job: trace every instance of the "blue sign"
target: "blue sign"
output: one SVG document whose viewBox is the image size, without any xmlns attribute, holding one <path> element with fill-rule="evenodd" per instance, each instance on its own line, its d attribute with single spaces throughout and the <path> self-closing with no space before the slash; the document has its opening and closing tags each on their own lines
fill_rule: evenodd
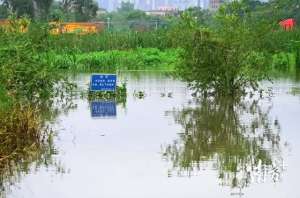
<svg viewBox="0 0 300 198">
<path fill-rule="evenodd" d="M 117 113 L 116 102 L 114 101 L 95 101 L 91 102 L 91 116 L 94 117 L 116 117 Z"/>
<path fill-rule="evenodd" d="M 91 76 L 90 89 L 92 91 L 116 91 L 117 75 L 113 74 L 95 74 Z"/>
</svg>

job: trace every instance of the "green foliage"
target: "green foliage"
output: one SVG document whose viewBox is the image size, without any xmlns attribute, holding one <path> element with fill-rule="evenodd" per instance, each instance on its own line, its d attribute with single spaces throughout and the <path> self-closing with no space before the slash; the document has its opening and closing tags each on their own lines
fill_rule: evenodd
<svg viewBox="0 0 300 198">
<path fill-rule="evenodd" d="M 157 31 L 152 31 L 140 32 L 130 31 L 114 32 L 110 32 L 106 31 L 102 33 L 96 34 L 79 35 L 73 34 L 53 35 L 50 40 L 51 44 L 51 49 L 59 53 L 63 53 L 68 52 L 72 53 L 77 52 L 92 52 L 96 51 L 119 50 L 124 50 L 140 48 L 155 48 L 164 49 L 172 47 L 172 44 L 165 30 L 161 30 Z"/>
<path fill-rule="evenodd" d="M 3 4 L 6 8 L 10 9 L 15 13 L 16 13 L 18 17 L 24 16 L 28 16 L 32 18 L 34 17 L 34 7 L 33 0 L 3 0 Z"/>
<path fill-rule="evenodd" d="M 290 50 L 294 53 L 295 57 L 295 65 L 300 68 L 300 41 L 298 35 L 299 37 L 300 30 L 298 30 L 296 34 L 298 36 L 293 36 L 297 39 L 291 41 L 290 43 L 291 45 L 292 50 Z"/>
<path fill-rule="evenodd" d="M 104 100 L 112 100 L 116 102 L 118 104 L 123 104 L 123 106 L 125 106 L 127 98 L 127 87 L 126 83 L 124 83 L 120 86 L 117 86 L 116 91 L 114 92 L 109 91 L 101 92 L 94 92 L 89 90 L 87 96 L 87 97 L 90 102 L 95 101 Z"/>
<path fill-rule="evenodd" d="M 291 59 L 290 54 L 283 53 L 279 53 L 279 54 L 274 55 L 272 65 L 273 63 L 273 68 L 274 68 L 279 71 L 284 71 L 288 70 L 291 65 L 291 62 L 290 64 Z"/>
<path fill-rule="evenodd" d="M 68 21 L 88 21 L 96 17 L 97 12 L 99 8 L 97 2 L 93 0 L 64 0 L 60 1 L 48 0 L 3 0 L 3 2 L 0 2 L 0 17 L 2 13 L 2 15 L 7 16 L 6 12 L 10 9 L 20 17 L 24 16 L 28 16 L 33 19 L 40 21 L 46 21 L 54 19 L 58 17 L 61 19 Z"/>
<path fill-rule="evenodd" d="M 189 8 L 182 13 L 181 18 L 182 19 L 184 20 L 184 15 L 187 15 L 194 19 L 194 20 L 198 25 L 205 26 L 211 26 L 213 22 L 212 17 L 213 14 L 208 10 L 204 10 L 198 7 L 192 7 L 190 8 Z"/>
<path fill-rule="evenodd" d="M 270 8 L 268 9 L 272 9 L 274 10 L 273 14 L 274 13 L 278 20 L 282 20 L 288 18 L 295 18 L 299 23 L 300 21 L 300 4 L 299 0 L 274 0 L 270 1 Z"/>
<path fill-rule="evenodd" d="M 8 32 L 2 30 L 0 33 L 1 42 L 0 47 L 0 60 L 1 64 L 0 71 L 0 80 L 1 84 L 6 91 L 7 95 L 11 96 L 18 99 L 32 102 L 40 99 L 44 99 L 52 97 L 54 93 L 54 88 L 56 83 L 63 79 L 56 71 L 56 66 L 51 64 L 51 62 L 47 54 L 49 47 L 49 30 L 48 26 L 38 25 L 31 25 L 26 33 L 12 30 Z M 19 29 L 17 21 L 11 21 L 12 25 L 11 27 L 17 30 Z"/>
<path fill-rule="evenodd" d="M 174 69 L 174 65 L 178 62 L 178 58 L 179 50 L 172 49 L 163 51 L 155 48 L 139 48 L 135 50 L 120 51 L 116 50 L 108 51 L 74 54 L 70 55 L 68 54 L 53 56 L 54 64 L 63 69 L 67 69 L 81 71 L 104 71 L 129 70 L 166 70 L 170 70 Z"/>
<path fill-rule="evenodd" d="M 123 2 L 122 0 L 120 8 L 118 8 L 118 11 L 121 12 L 128 12 L 126 13 L 133 11 L 134 9 L 134 4 L 133 4 L 129 2 Z"/>
<path fill-rule="evenodd" d="M 0 86 L 0 112 L 7 111 L 9 110 L 12 104 L 12 98 L 8 96 L 6 91 L 4 87 L 1 84 Z"/>
<path fill-rule="evenodd" d="M 36 5 L 38 13 L 35 14 L 37 15 L 36 18 L 37 18 L 44 21 L 47 21 L 50 13 L 50 9 L 52 4 L 53 4 L 54 0 L 34 0 L 34 2 Z"/>
<path fill-rule="evenodd" d="M 183 79 L 187 81 L 192 88 L 205 94 L 231 95 L 242 94 L 249 88 L 256 90 L 258 87 L 258 82 L 266 78 L 269 56 L 266 49 L 260 47 L 261 37 L 255 35 L 259 34 L 247 23 L 248 15 L 248 9 L 240 2 L 235 1 L 221 8 L 216 16 L 216 29 L 200 28 L 192 21 L 187 19 L 187 23 L 191 30 L 190 37 L 183 46 L 184 51 L 181 57 L 183 61 L 177 66 L 177 72 Z"/>
<path fill-rule="evenodd" d="M 98 5 L 96 1 L 92 0 L 73 0 L 73 5 L 74 9 L 75 19 L 77 21 L 88 21 L 97 15 Z"/>
<path fill-rule="evenodd" d="M 3 5 L 0 4 L 0 19 L 6 19 L 9 15 L 9 11 L 7 7 Z"/>
<path fill-rule="evenodd" d="M 193 38 L 193 41 L 185 46 L 184 51 L 181 57 L 183 61 L 177 68 L 177 73 L 181 75 L 184 80 L 188 81 L 191 87 L 197 91 L 202 92 L 205 94 L 211 93 L 225 95 L 229 94 L 231 95 L 244 93 L 245 89 L 249 87 L 254 89 L 258 89 L 258 82 L 266 77 L 266 66 L 267 60 L 264 54 L 260 52 L 256 52 L 250 49 L 244 48 L 240 45 L 235 45 L 236 43 L 230 42 L 205 29 L 201 29 L 196 31 Z"/>
</svg>

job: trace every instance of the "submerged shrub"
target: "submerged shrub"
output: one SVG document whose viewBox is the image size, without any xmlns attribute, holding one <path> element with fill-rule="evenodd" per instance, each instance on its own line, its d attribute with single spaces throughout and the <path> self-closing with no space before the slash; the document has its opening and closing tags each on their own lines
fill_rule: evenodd
<svg viewBox="0 0 300 198">
<path fill-rule="evenodd" d="M 243 94 L 249 89 L 257 90 L 259 81 L 268 78 L 267 73 L 271 58 L 268 50 L 261 46 L 264 39 L 261 35 L 265 35 L 265 31 L 270 31 L 268 26 L 259 30 L 256 28 L 266 24 L 252 24 L 251 16 L 249 15 L 247 7 L 244 6 L 243 2 L 238 1 L 234 1 L 222 7 L 217 11 L 215 23 L 216 28 L 202 28 L 198 26 L 192 27 L 190 38 L 182 45 L 184 50 L 181 55 L 182 61 L 177 67 L 177 72 L 182 78 L 188 82 L 191 87 L 197 91 L 205 94 L 232 95 Z"/>
<path fill-rule="evenodd" d="M 49 51 L 49 28 L 47 25 L 31 24 L 26 32 L 14 31 L 0 31 L 0 60 L 1 64 L 0 71 L 0 82 L 6 95 L 10 96 L 18 100 L 32 102 L 53 97 L 55 85 L 64 77 L 57 71 L 57 67 L 52 64 L 51 58 Z"/>
<path fill-rule="evenodd" d="M 54 167 L 58 170 L 62 170 L 59 164 L 51 157 L 57 153 L 57 152 L 53 144 L 53 132 L 42 119 L 40 111 L 38 108 L 32 106 L 16 105 L 9 110 L 11 111 L 0 111 L 0 185 L 0 197 L 5 197 L 5 194 L 9 192 L 11 185 L 19 181 L 23 173 L 29 172 L 33 168 L 37 168 L 42 165 L 46 165 L 46 167 Z"/>
<path fill-rule="evenodd" d="M 192 42 L 186 44 L 184 51 L 181 55 L 182 61 L 177 67 L 177 73 L 181 75 L 183 79 L 187 81 L 191 87 L 197 91 L 207 94 L 207 93 L 224 94 L 233 94 L 244 92 L 246 88 L 250 87 L 254 90 L 258 88 L 258 82 L 266 77 L 266 64 L 267 60 L 264 54 L 262 53 L 244 49 L 227 42 L 214 33 L 206 29 L 201 29 L 196 31 L 195 31 Z"/>
</svg>

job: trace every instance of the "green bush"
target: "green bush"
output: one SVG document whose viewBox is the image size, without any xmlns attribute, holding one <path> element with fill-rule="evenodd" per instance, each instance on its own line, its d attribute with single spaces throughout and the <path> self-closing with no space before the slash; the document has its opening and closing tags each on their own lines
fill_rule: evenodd
<svg viewBox="0 0 300 198">
<path fill-rule="evenodd" d="M 105 51 L 112 50 L 125 50 L 141 48 L 151 48 L 166 49 L 172 47 L 170 40 L 167 34 L 167 30 L 160 30 L 158 31 L 148 31 L 142 32 L 132 31 L 112 32 L 106 31 L 101 33 L 95 34 L 77 35 L 79 34 L 72 34 L 52 35 L 50 41 L 51 45 L 51 49 L 58 53 L 87 52 Z"/>
<path fill-rule="evenodd" d="M 146 70 L 151 70 L 155 69 L 164 70 L 172 70 L 178 60 L 179 50 L 175 49 L 169 49 L 164 51 L 154 48 L 139 48 L 134 50 L 116 50 L 95 52 L 72 55 L 67 54 L 59 55 L 53 57 L 54 61 L 53 64 L 62 69 L 67 69 L 79 71 L 105 71 L 128 70 L 135 70 L 139 69 Z"/>
<path fill-rule="evenodd" d="M 50 37 L 48 25 L 40 24 L 31 24 L 26 32 L 20 31 L 19 23 L 17 19 L 11 19 L 11 27 L 8 31 L 0 28 L 0 61 L 1 65 L 0 70 L 0 79 L 1 89 L 4 95 L 8 96 L 14 99 L 14 102 L 20 103 L 39 103 L 43 100 L 47 100 L 55 96 L 59 90 L 56 85 L 63 80 L 65 80 L 64 74 L 58 71 L 57 66 L 52 63 L 53 53 L 50 52 L 50 44 L 49 39 Z"/>
</svg>

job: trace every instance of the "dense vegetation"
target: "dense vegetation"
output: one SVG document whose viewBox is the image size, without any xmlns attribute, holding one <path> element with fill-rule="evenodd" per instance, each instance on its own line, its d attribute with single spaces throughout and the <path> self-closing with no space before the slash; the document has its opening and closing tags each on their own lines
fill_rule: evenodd
<svg viewBox="0 0 300 198">
<path fill-rule="evenodd" d="M 84 35 L 68 34 L 56 36 L 51 36 L 50 43 L 51 41 L 51 49 L 58 53 L 73 52 L 93 52 L 113 50 L 124 50 L 140 48 L 154 48 L 163 49 L 172 48 L 174 44 L 168 34 L 170 31 L 162 30 L 157 31 L 151 31 L 141 32 L 133 31 L 113 32 L 107 31 L 96 34 L 88 34 Z"/>
<path fill-rule="evenodd" d="M 54 152 L 47 123 L 55 118 L 61 108 L 57 108 L 58 103 L 69 94 L 74 85 L 67 80 L 67 72 L 91 71 L 95 72 L 123 70 L 175 70 L 175 75 L 188 82 L 191 88 L 205 96 L 214 95 L 217 103 L 211 103 L 207 97 L 201 98 L 201 108 L 195 110 L 185 109 L 176 116 L 183 126 L 187 118 L 197 119 L 187 121 L 196 124 L 190 126 L 194 132 L 187 131 L 182 140 L 187 146 L 182 148 L 172 145 L 167 148 L 166 156 L 175 159 L 174 166 L 181 164 L 186 168 L 193 168 L 192 163 L 201 161 L 197 157 L 211 158 L 216 152 L 220 160 L 224 165 L 221 175 L 228 171 L 235 172 L 238 165 L 226 156 L 229 153 L 242 160 L 248 164 L 246 152 L 258 152 L 257 160 L 261 160 L 268 165 L 271 159 L 266 151 L 261 151 L 257 139 L 249 140 L 242 133 L 251 133 L 243 128 L 240 123 L 233 123 L 238 115 L 234 106 L 242 104 L 238 98 L 250 89 L 255 91 L 259 89 L 259 82 L 274 76 L 274 71 L 280 71 L 281 76 L 286 73 L 296 75 L 300 65 L 300 29 L 296 27 L 288 32 L 280 27 L 278 22 L 290 16 L 300 21 L 297 1 L 274 0 L 267 3 L 250 0 L 234 1 L 223 6 L 215 13 L 197 8 L 191 8 L 177 16 L 158 18 L 147 17 L 144 12 L 136 10 L 129 4 L 125 4 L 116 12 L 96 16 L 97 6 L 93 1 L 67 0 L 60 3 L 54 1 L 18 0 L 5 0 L 0 7 L 1 18 L 11 17 L 9 27 L 0 28 L 0 136 L 0 144 L 0 169 L 8 169 L 10 164 L 25 161 L 24 166 L 29 167 L 24 158 L 46 160 L 49 153 Z M 64 21 L 82 21 L 105 20 L 109 18 L 116 23 L 122 19 L 126 27 L 115 27 L 96 34 L 73 34 L 53 35 L 49 34 L 52 27 L 45 22 L 58 19 Z M 228 145 L 220 154 L 216 149 L 216 144 L 207 149 L 202 143 L 207 131 L 212 132 L 211 137 Z M 215 115 L 224 115 L 218 127 L 212 129 L 205 124 L 210 120 L 221 119 Z M 228 104 L 223 102 L 222 97 L 240 102 Z M 229 132 L 234 132 L 241 142 L 237 144 Z M 140 24 L 153 24 L 141 30 L 135 27 Z M 269 127 L 271 123 L 265 122 L 260 127 Z M 186 160 L 183 153 L 197 156 L 188 156 L 190 161 Z M 64 105 L 68 110 L 73 105 Z M 197 153 L 206 149 L 206 153 Z M 231 153 L 233 148 L 238 152 Z M 276 143 L 276 139 L 270 139 Z"/>
<path fill-rule="evenodd" d="M 106 71 L 127 70 L 174 70 L 175 66 L 179 59 L 178 55 L 179 50 L 171 49 L 163 51 L 156 48 L 138 48 L 138 49 L 122 51 L 120 50 L 116 50 L 86 53 L 70 54 L 54 55 L 53 59 L 55 64 L 58 68 L 79 71 L 95 71 L 93 72 L 102 71 Z"/>
<path fill-rule="evenodd" d="M 62 94 L 68 93 L 72 86 L 61 73 L 57 72 L 56 66 L 52 64 L 48 56 L 49 42 L 49 32 L 47 26 L 33 24 L 29 27 L 25 27 L 29 24 L 27 18 L 19 19 L 12 18 L 10 27 L 7 29 L 0 29 L 0 38 L 1 42 L 0 51 L 0 59 L 1 63 L 0 72 L 0 121 L 1 125 L 0 130 L 0 169 L 1 175 L 0 179 L 1 185 L 9 184 L 18 180 L 20 176 L 19 171 L 29 171 L 31 165 L 34 161 L 37 167 L 44 163 L 56 166 L 56 162 L 54 162 L 49 158 L 55 151 L 52 140 L 53 138 L 53 132 L 49 124 L 60 112 L 72 107 L 70 98 L 61 97 Z M 7 186 L 1 186 L 0 197 L 3 192 Z M 23 32 L 24 28 L 28 28 L 27 32 Z"/>
<path fill-rule="evenodd" d="M 1 29 L 1 49 L 0 53 L 1 65 L 0 86 L 2 106 L 8 105 L 14 100 L 30 102 L 52 97 L 56 95 L 55 84 L 64 80 L 64 76 L 58 75 L 60 69 L 78 71 L 88 70 L 145 69 L 176 69 L 176 74 L 188 82 L 195 90 L 206 94 L 210 93 L 231 94 L 242 93 L 249 88 L 257 91 L 259 80 L 268 79 L 274 68 L 282 70 L 296 71 L 290 65 L 299 65 L 300 60 L 299 31 L 297 27 L 291 31 L 285 31 L 277 23 L 286 17 L 293 17 L 297 19 L 297 9 L 289 9 L 283 15 L 281 10 L 296 3 L 292 0 L 283 5 L 282 1 L 278 0 L 267 3 L 260 3 L 256 1 L 244 0 L 242 1 L 234 1 L 223 6 L 215 13 L 195 8 L 191 8 L 182 13 L 175 24 L 167 29 L 162 28 L 157 30 L 141 31 L 130 30 L 116 31 L 107 31 L 97 34 L 79 34 L 51 35 L 48 31 L 52 28 L 44 23 L 33 22 L 26 18 L 18 20 L 12 18 L 9 28 Z M 21 12 L 20 1 L 4 1 L 1 7 L 15 11 L 17 18 L 24 13 L 36 20 L 36 15 L 31 16 L 27 8 Z M 123 4 L 121 8 L 113 14 L 130 17 L 137 11 L 129 4 Z M 51 13 L 53 1 L 41 1 L 37 8 L 39 12 Z M 84 10 L 79 1 L 62 1 L 59 6 L 66 9 L 73 4 Z M 75 14 L 81 11 L 74 9 Z M 146 16 L 139 12 L 141 16 Z"/>
<path fill-rule="evenodd" d="M 118 31 L 106 31 L 96 34 L 76 34 L 50 35 L 51 27 L 44 23 L 38 23 L 26 18 L 17 19 L 21 13 L 18 1 L 4 1 L 2 6 L 15 10 L 16 15 L 12 17 L 10 27 L 2 28 L 0 33 L 1 41 L 0 47 L 1 72 L 0 77 L 1 107 L 8 106 L 18 101 L 17 103 L 38 103 L 42 100 L 57 96 L 56 83 L 65 81 L 65 76 L 58 70 L 87 71 L 137 69 L 164 69 L 171 70 L 176 68 L 176 74 L 188 82 L 197 91 L 207 94 L 226 94 L 233 95 L 242 93 L 249 88 L 255 90 L 259 88 L 259 81 L 269 78 L 275 69 L 287 72 L 296 71 L 292 65 L 299 65 L 300 59 L 299 29 L 295 28 L 291 31 L 285 31 L 277 23 L 285 17 L 293 17 L 297 19 L 297 9 L 290 9 L 283 15 L 280 9 L 286 9 L 282 2 L 278 0 L 267 3 L 260 3 L 256 1 L 245 0 L 241 1 L 234 1 L 223 6 L 215 13 L 195 8 L 191 8 L 182 13 L 175 24 L 167 29 L 162 28 L 157 30 L 141 31 L 128 30 Z M 124 4 L 114 15 L 126 16 L 137 16 L 131 13 L 138 12 L 129 4 Z M 53 3 L 45 1 L 37 6 L 40 12 L 50 12 Z M 80 1 L 62 1 L 60 6 L 80 5 Z M 36 19 L 28 13 L 28 10 L 21 11 Z M 286 5 L 295 5 L 292 0 Z"/>
<path fill-rule="evenodd" d="M 190 13 L 185 13 L 183 18 L 182 29 L 185 29 L 184 37 L 189 36 L 181 46 L 184 49 L 181 55 L 182 62 L 177 68 L 178 75 L 188 82 L 193 89 L 206 95 L 211 94 L 231 95 L 244 94 L 249 87 L 253 90 L 258 90 L 260 81 L 269 78 L 272 70 L 272 64 L 275 66 L 282 63 L 288 68 L 290 59 L 289 54 L 292 53 L 295 58 L 295 64 L 298 64 L 299 48 L 297 47 L 299 30 L 286 31 L 278 25 L 274 18 L 265 18 L 258 20 L 256 10 L 251 10 L 251 6 L 248 1 L 233 1 L 232 3 L 226 4 L 220 8 L 214 17 L 213 24 L 209 26 L 204 26 L 198 23 Z M 285 58 L 282 54 L 285 54 Z"/>
</svg>

